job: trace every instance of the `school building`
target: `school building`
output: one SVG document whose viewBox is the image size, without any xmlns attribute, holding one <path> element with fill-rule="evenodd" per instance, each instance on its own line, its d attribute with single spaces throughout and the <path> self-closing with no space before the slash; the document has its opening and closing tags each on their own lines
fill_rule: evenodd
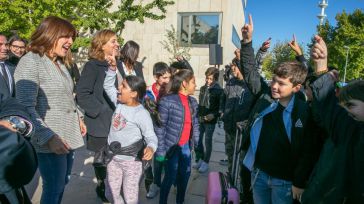
<svg viewBox="0 0 364 204">
<path fill-rule="evenodd" d="M 213 66 L 209 64 L 209 44 L 219 44 L 222 48 L 222 64 L 219 69 L 224 70 L 224 65 L 229 64 L 234 56 L 233 52 L 240 44 L 241 34 L 240 29 L 245 21 L 244 12 L 246 5 L 246 0 L 174 0 L 175 3 L 166 7 L 166 18 L 162 20 L 156 20 L 146 19 L 144 23 L 134 22 L 127 22 L 122 34 L 123 40 L 135 40 L 140 46 L 139 60 L 143 62 L 145 79 L 148 85 L 153 83 L 152 71 L 154 63 L 161 61 L 165 62 L 169 64 L 172 54 L 163 48 L 162 41 L 166 39 L 166 31 L 171 29 L 171 25 L 177 30 L 178 41 L 181 45 L 191 47 L 189 53 L 191 57 L 189 61 L 194 70 L 198 88 L 204 84 L 204 73 L 208 67 Z M 115 0 L 112 9 L 116 9 L 120 0 Z M 149 2 L 147 0 L 139 2 Z"/>
</svg>

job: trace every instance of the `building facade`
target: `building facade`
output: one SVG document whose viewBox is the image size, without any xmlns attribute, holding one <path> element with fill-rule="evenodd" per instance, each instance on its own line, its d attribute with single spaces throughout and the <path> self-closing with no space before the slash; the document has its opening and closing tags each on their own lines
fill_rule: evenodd
<svg viewBox="0 0 364 204">
<path fill-rule="evenodd" d="M 139 60 L 143 62 L 144 70 L 143 70 L 147 84 L 153 83 L 152 71 L 154 63 L 161 61 L 168 63 L 173 55 L 163 48 L 162 41 L 166 39 L 166 31 L 171 29 L 171 25 L 176 29 L 179 41 L 181 45 L 191 47 L 189 53 L 191 57 L 189 61 L 195 72 L 197 85 L 198 88 L 204 84 L 204 74 L 207 68 L 214 65 L 209 65 L 209 44 L 220 44 L 222 48 L 222 64 L 229 64 L 234 56 L 233 52 L 239 45 L 241 36 L 240 29 L 245 21 L 244 12 L 246 1 L 238 0 L 175 0 L 175 4 L 167 7 L 166 19 L 160 20 L 156 20 L 146 19 L 144 23 L 134 22 L 127 22 L 122 34 L 125 41 L 130 40 L 136 41 L 140 46 L 140 51 Z M 118 5 L 118 0 L 116 0 L 113 6 L 114 10 Z M 224 69 L 224 66 L 220 66 L 220 70 Z"/>
</svg>

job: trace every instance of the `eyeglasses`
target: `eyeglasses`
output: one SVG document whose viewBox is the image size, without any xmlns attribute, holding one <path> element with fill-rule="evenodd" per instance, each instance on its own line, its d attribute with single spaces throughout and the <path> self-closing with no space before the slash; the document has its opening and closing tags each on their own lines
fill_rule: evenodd
<svg viewBox="0 0 364 204">
<path fill-rule="evenodd" d="M 9 45 L 11 46 L 9 47 L 13 47 L 15 49 L 25 50 L 25 46 Z"/>
</svg>

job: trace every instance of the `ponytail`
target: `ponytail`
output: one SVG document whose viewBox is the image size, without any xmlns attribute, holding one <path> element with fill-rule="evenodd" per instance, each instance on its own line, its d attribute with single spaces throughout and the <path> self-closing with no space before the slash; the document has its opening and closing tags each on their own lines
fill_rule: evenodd
<svg viewBox="0 0 364 204">
<path fill-rule="evenodd" d="M 167 86 L 167 93 L 170 94 L 176 94 L 179 92 L 182 85 L 182 82 L 185 81 L 189 82 L 194 76 L 192 71 L 185 69 L 181 70 L 180 70 L 172 76 L 170 81 Z"/>
<path fill-rule="evenodd" d="M 136 91 L 137 93 L 137 99 L 144 107 L 150 114 L 152 119 L 153 123 L 159 126 L 160 126 L 161 122 L 159 114 L 158 115 L 157 104 L 153 101 L 151 100 L 147 97 L 145 97 L 146 93 L 146 85 L 145 81 L 141 78 L 136 76 L 130 75 L 125 78 L 126 81 L 132 91 Z"/>
</svg>

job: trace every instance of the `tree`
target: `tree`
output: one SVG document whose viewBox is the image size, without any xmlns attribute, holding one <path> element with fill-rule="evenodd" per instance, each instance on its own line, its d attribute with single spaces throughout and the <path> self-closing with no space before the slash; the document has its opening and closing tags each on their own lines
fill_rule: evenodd
<svg viewBox="0 0 364 204">
<path fill-rule="evenodd" d="M 267 79 L 271 79 L 273 72 L 274 68 L 276 68 L 280 63 L 290 61 L 294 61 L 295 59 L 295 54 L 293 50 L 288 46 L 288 41 L 284 41 L 286 42 L 277 42 L 274 46 L 271 51 L 268 52 L 263 62 L 263 71 Z M 303 50 L 302 46 L 300 46 L 302 51 Z"/>
<path fill-rule="evenodd" d="M 169 5 L 174 4 L 174 0 L 154 0 L 149 3 L 143 4 L 140 2 L 135 4 L 133 0 L 120 0 L 120 5 L 116 11 L 112 12 L 109 11 L 113 3 L 112 0 L 31 0 L 0 0 L 0 28 L 0 32 L 7 34 L 16 33 L 21 37 L 29 39 L 31 34 L 39 24 L 43 18 L 51 15 L 61 17 L 70 20 L 79 31 L 79 36 L 74 44 L 76 48 L 88 46 L 90 40 L 90 36 L 98 30 L 108 28 L 113 29 L 119 36 L 125 27 L 126 21 L 133 21 L 137 20 L 143 23 L 146 17 L 155 20 L 159 20 L 165 18 L 166 8 Z"/>
<path fill-rule="evenodd" d="M 159 43 L 161 43 L 164 49 L 168 51 L 169 54 L 170 52 L 172 56 L 169 58 L 171 64 L 178 56 L 182 56 L 187 60 L 191 59 L 190 58 L 190 53 L 189 55 L 190 47 L 187 47 L 181 46 L 177 36 L 177 33 L 172 24 L 170 30 L 167 29 L 165 35 L 166 39 Z"/>
<path fill-rule="evenodd" d="M 336 25 L 330 25 L 329 21 L 326 21 L 324 25 L 318 27 L 317 29 L 319 34 L 325 41 L 327 45 L 328 49 L 328 62 L 330 66 L 337 68 L 340 72 L 340 76 L 343 77 L 346 60 L 346 54 L 347 50 L 344 46 L 349 46 L 348 64 L 347 69 L 347 73 L 346 77 L 348 80 L 358 78 L 364 78 L 364 14 L 362 10 L 358 9 L 351 14 L 344 12 L 336 14 Z"/>
</svg>

